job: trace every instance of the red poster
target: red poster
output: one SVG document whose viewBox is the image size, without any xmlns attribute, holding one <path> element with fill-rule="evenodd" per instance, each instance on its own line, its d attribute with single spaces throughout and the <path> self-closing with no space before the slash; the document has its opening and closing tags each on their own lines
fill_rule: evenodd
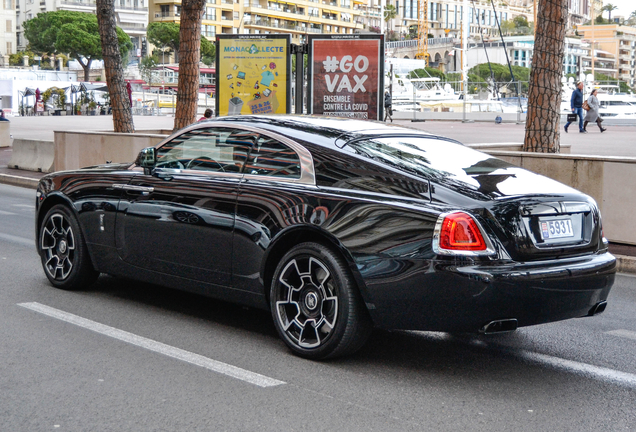
<svg viewBox="0 0 636 432">
<path fill-rule="evenodd" d="M 311 110 L 313 114 L 375 120 L 380 120 L 383 83 L 381 49 L 383 42 L 380 38 L 368 39 L 321 39 L 314 38 L 310 41 L 312 57 Z"/>
</svg>

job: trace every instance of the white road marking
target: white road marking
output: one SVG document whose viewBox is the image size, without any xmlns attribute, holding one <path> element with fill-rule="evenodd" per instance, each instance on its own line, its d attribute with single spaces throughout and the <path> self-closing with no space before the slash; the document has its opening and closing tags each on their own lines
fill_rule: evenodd
<svg viewBox="0 0 636 432">
<path fill-rule="evenodd" d="M 31 210 L 35 210 L 35 208 L 33 204 L 12 204 L 12 207 L 16 207 L 25 208 Z"/>
<path fill-rule="evenodd" d="M 586 376 L 604 381 L 608 381 L 615 384 L 626 385 L 632 387 L 636 387 L 636 375 L 619 371 L 612 369 L 560 358 L 548 355 L 526 351 L 522 351 L 516 355 L 527 360 L 542 364 L 547 364 L 557 369 L 563 370 L 567 372 L 573 372 L 580 373 Z"/>
<path fill-rule="evenodd" d="M 17 215 L 17 213 L 9 212 L 4 211 L 0 210 L 0 215 L 4 215 L 9 216 Z"/>
<path fill-rule="evenodd" d="M 623 329 L 619 329 L 617 330 L 609 331 L 604 333 L 609 335 L 616 336 L 629 339 L 636 340 L 636 332 Z"/>
<path fill-rule="evenodd" d="M 35 240 L 33 240 L 8 234 L 0 233 L 0 240 L 4 240 L 9 242 L 16 243 L 27 246 L 32 247 L 36 246 L 35 245 Z"/>
<path fill-rule="evenodd" d="M 90 320 L 44 305 L 34 302 L 17 304 L 20 306 L 31 310 L 96 332 L 161 354 L 199 366 L 218 373 L 222 374 L 262 387 L 269 387 L 281 385 L 286 383 L 266 376 L 208 358 L 146 338 Z"/>
<path fill-rule="evenodd" d="M 516 350 L 510 347 L 502 346 L 498 346 L 501 351 L 511 355 L 539 365 L 546 365 L 564 372 L 580 374 L 586 377 L 615 384 L 632 387 L 636 387 L 636 374 L 628 373 L 607 368 L 548 355 L 524 350 Z M 485 347 L 489 345 L 481 341 L 474 341 L 470 343 L 475 346 Z"/>
</svg>

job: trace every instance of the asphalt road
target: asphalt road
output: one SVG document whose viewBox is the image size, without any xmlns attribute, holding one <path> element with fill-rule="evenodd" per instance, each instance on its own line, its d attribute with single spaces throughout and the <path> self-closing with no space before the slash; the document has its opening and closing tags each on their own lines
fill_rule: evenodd
<svg viewBox="0 0 636 432">
<path fill-rule="evenodd" d="M 368 345 L 354 357 L 326 362 L 313 362 L 294 357 L 277 337 L 268 313 L 141 283 L 104 276 L 93 286 L 77 293 L 53 289 L 46 280 L 33 244 L 34 232 L 34 190 L 0 185 L 0 389 L 0 431 L 462 431 L 636 431 L 636 319 L 636 278 L 619 274 L 606 311 L 599 316 L 521 329 L 514 333 L 492 337 L 452 336 L 444 333 L 375 331 Z"/>
</svg>

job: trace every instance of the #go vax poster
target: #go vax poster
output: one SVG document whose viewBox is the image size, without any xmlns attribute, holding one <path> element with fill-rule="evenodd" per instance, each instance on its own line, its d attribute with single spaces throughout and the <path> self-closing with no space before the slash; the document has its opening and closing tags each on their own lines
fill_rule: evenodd
<svg viewBox="0 0 636 432">
<path fill-rule="evenodd" d="M 309 53 L 309 113 L 320 115 L 344 117 L 355 119 L 381 120 L 383 115 L 384 35 L 308 35 Z"/>
<path fill-rule="evenodd" d="M 280 34 L 265 34 L 261 35 L 216 35 L 216 99 L 217 115 L 282 114 L 289 113 L 291 108 L 290 49 L 291 36 Z"/>
</svg>

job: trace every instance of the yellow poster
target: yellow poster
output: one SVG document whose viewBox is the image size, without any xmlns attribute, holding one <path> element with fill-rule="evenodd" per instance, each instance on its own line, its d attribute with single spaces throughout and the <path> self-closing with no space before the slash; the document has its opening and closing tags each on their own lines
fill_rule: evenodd
<svg viewBox="0 0 636 432">
<path fill-rule="evenodd" d="M 288 92 L 289 44 L 290 40 L 288 35 L 234 35 L 230 38 L 217 35 L 217 77 L 216 81 L 217 109 L 218 115 L 277 114 L 287 114 L 290 102 Z"/>
</svg>

